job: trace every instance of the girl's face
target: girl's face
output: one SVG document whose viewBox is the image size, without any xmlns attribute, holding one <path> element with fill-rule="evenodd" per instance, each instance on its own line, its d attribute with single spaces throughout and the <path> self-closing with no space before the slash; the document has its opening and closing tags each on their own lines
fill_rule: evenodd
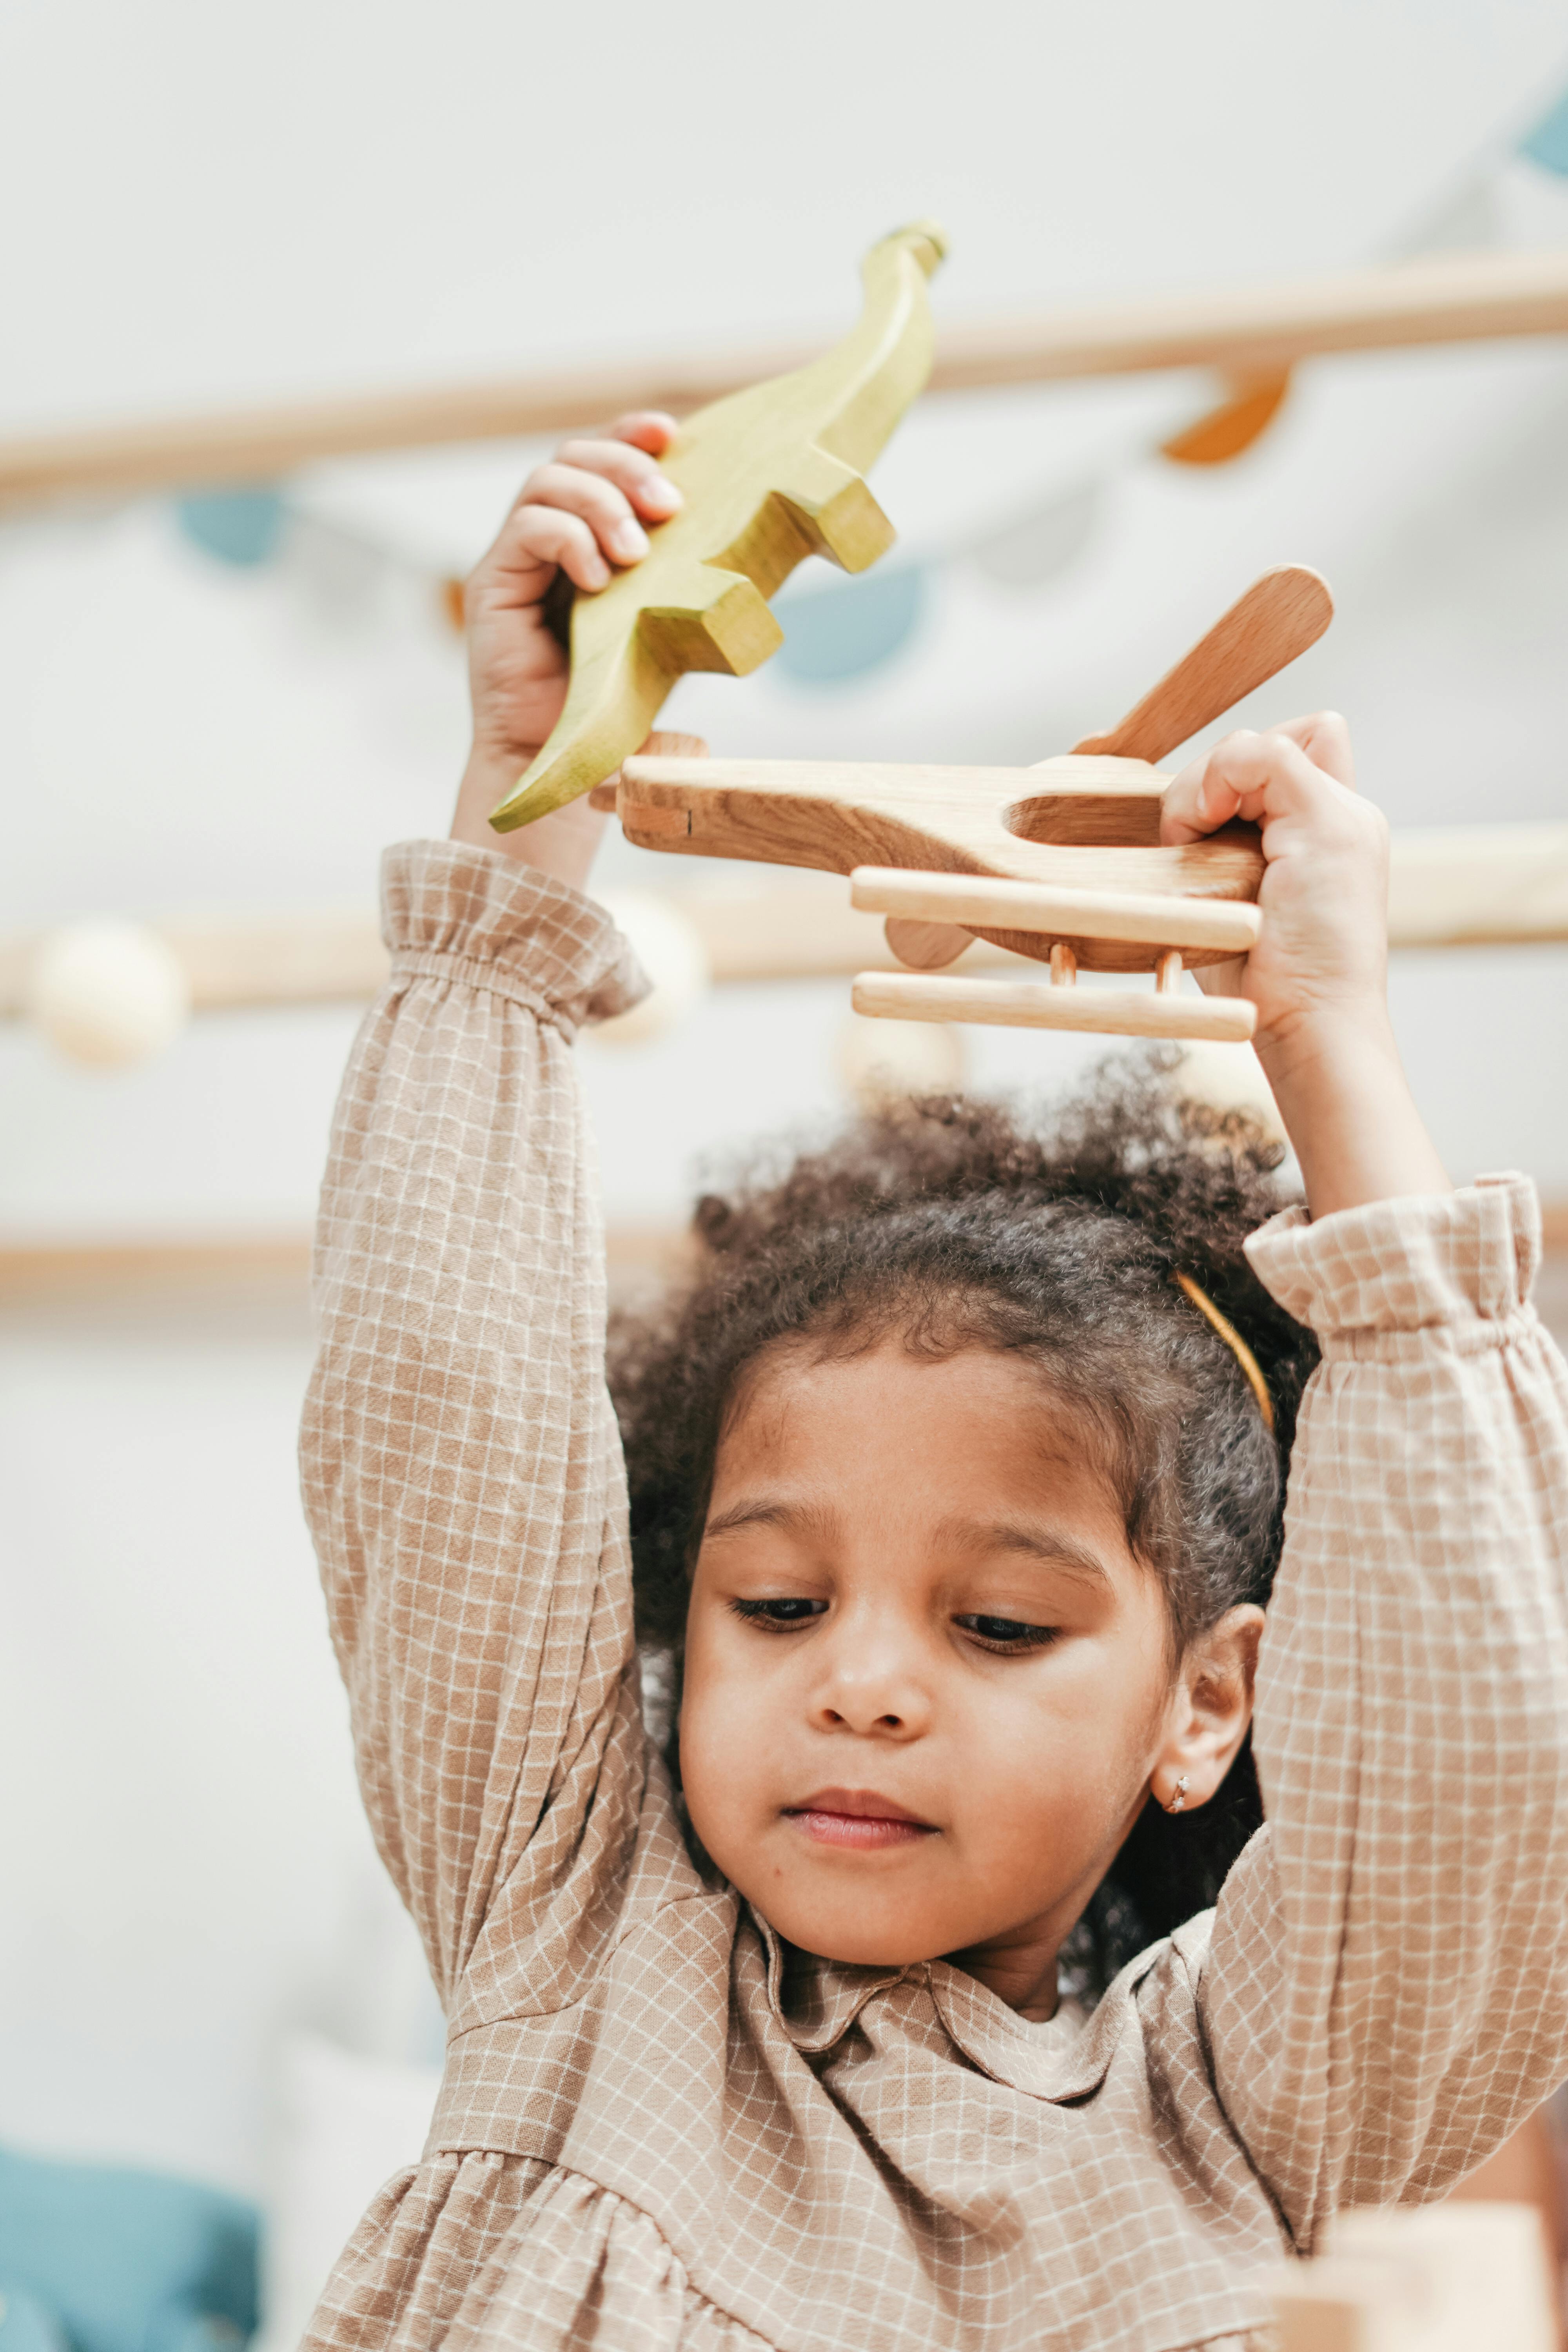
<svg viewBox="0 0 1568 2352">
<path fill-rule="evenodd" d="M 1173 1669 L 1166 1604 L 1157 1580 L 1130 1552 L 1118 1506 L 1076 1430 L 1024 1363 L 978 1349 L 921 1360 L 893 1339 L 858 1358 L 818 1360 L 800 1349 L 757 1367 L 721 1443 L 689 1603 L 680 1732 L 681 1773 L 694 1829 L 719 1867 L 788 1941 L 831 1959 L 883 1966 L 946 1956 L 1028 2015 L 1051 2013 L 1057 1953 L 1152 1792 L 1167 1803 L 1184 1773 L 1189 1805 L 1215 1790 L 1247 1731 L 1260 1611 L 1235 1609 Z"/>
</svg>

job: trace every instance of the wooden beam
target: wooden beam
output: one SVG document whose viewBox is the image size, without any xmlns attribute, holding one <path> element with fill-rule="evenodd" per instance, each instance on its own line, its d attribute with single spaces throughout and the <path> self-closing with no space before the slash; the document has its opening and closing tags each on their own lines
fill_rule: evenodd
<svg viewBox="0 0 1568 2352">
<path fill-rule="evenodd" d="M 0 1311 L 54 1302 L 178 1297 L 217 1289 L 230 1294 L 303 1291 L 309 1278 L 310 1237 L 300 1232 L 288 1234 L 235 1235 L 185 1239 L 170 1236 L 78 1242 L 16 1243 L 0 1247 Z M 606 1234 L 606 1259 L 613 1281 L 622 1285 L 679 1269 L 690 1249 L 689 1228 L 672 1218 L 665 1222 L 612 1223 Z M 1543 1202 L 1543 1238 L 1550 1267 L 1568 1259 L 1568 1201 Z M 1562 1328 L 1560 1318 L 1548 1315 L 1554 1328 Z"/>
<path fill-rule="evenodd" d="M 305 1293 L 310 1275 L 311 1243 L 308 1233 L 232 1235 L 184 1239 L 171 1236 L 0 1245 L 0 1312 L 47 1303 L 178 1298 L 218 1291 L 230 1296 Z M 611 1283 L 623 1288 L 638 1280 L 667 1276 L 679 1269 L 690 1247 L 688 1228 L 673 1222 L 612 1224 L 605 1240 Z"/>
<path fill-rule="evenodd" d="M 949 327 L 940 337 L 931 388 L 951 390 L 1202 365 L 1263 374 L 1310 356 L 1568 331 L 1568 251 L 1442 256 L 1309 279 L 1176 294 L 1043 315 L 1033 320 Z"/>
<path fill-rule="evenodd" d="M 309 1277 L 310 1245 L 308 1235 L 294 1234 L 187 1239 L 171 1237 L 12 1244 L 0 1248 L 0 1302 L 13 1307 L 42 1300 L 164 1297 L 215 1287 L 255 1289 L 303 1288 Z"/>
<path fill-rule="evenodd" d="M 1311 279 L 1146 298 L 948 327 L 939 337 L 931 389 L 960 391 L 1204 364 L 1243 373 L 1273 371 L 1311 355 L 1568 332 L 1568 252 L 1531 252 L 1439 257 Z M 322 458 L 544 434 L 605 421 L 627 409 L 653 405 L 682 414 L 816 357 L 827 337 L 742 351 L 623 360 L 497 382 L 303 401 L 260 409 L 76 426 L 0 441 L 0 503 L 38 502 L 68 494 L 126 494 L 195 485 L 273 479 Z"/>
<path fill-rule="evenodd" d="M 175 953 L 187 971 L 194 1009 L 205 1012 L 369 1001 L 385 980 L 388 965 L 376 919 L 369 914 L 308 910 L 289 916 L 170 921 L 149 926 Z M 0 1018 L 23 1016 L 28 965 L 44 934 L 34 932 L 0 939 Z"/>
<path fill-rule="evenodd" d="M 1390 945 L 1407 949 L 1562 942 L 1568 940 L 1568 824 L 1398 828 L 1392 836 Z"/>
<path fill-rule="evenodd" d="M 1396 949 L 1434 949 L 1568 942 L 1568 824 L 1401 830 L 1394 836 L 1389 939 Z M 170 922 L 152 926 L 185 964 L 195 1009 L 206 1012 L 369 1001 L 385 979 L 388 959 L 370 914 L 320 913 Z M 699 931 L 716 983 L 831 978 L 904 968 L 888 950 L 879 919 L 850 905 L 848 886 L 840 877 L 801 874 L 786 881 L 712 891 L 674 889 L 664 894 Z M 27 965 L 42 933 L 0 938 L 0 1019 L 23 1017 Z M 1038 977 L 1038 965 L 977 940 L 962 960 L 964 972 L 995 969 Z"/>
</svg>

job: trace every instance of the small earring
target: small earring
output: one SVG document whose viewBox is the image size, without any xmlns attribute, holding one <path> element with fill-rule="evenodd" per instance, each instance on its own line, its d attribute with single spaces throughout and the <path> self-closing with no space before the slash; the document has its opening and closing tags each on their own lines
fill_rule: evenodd
<svg viewBox="0 0 1568 2352">
<path fill-rule="evenodd" d="M 1180 1813 L 1186 1808 L 1187 1776 L 1184 1774 L 1176 1780 L 1172 1797 L 1165 1808 L 1168 1813 L 1173 1815 Z"/>
</svg>

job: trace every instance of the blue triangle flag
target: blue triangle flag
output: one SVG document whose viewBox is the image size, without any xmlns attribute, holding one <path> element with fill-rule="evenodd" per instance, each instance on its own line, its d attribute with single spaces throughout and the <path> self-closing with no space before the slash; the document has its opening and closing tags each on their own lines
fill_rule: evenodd
<svg viewBox="0 0 1568 2352">
<path fill-rule="evenodd" d="M 1559 175 L 1568 176 L 1568 89 L 1564 91 L 1553 107 L 1520 144 L 1519 152 L 1544 169 Z"/>
</svg>

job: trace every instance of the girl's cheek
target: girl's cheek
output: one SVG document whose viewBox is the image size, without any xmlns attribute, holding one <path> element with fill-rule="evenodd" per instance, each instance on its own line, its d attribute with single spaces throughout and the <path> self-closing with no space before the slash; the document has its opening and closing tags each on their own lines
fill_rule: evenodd
<svg viewBox="0 0 1568 2352">
<path fill-rule="evenodd" d="M 683 1788 L 693 1822 L 710 1848 L 721 1824 L 736 1812 L 741 1791 L 753 1778 L 754 1742 L 747 1738 L 747 1713 L 755 1718 L 757 1694 L 748 1691 L 745 1679 L 723 1655 L 724 1643 L 689 1638 L 681 1705 L 679 1748 Z"/>
</svg>

